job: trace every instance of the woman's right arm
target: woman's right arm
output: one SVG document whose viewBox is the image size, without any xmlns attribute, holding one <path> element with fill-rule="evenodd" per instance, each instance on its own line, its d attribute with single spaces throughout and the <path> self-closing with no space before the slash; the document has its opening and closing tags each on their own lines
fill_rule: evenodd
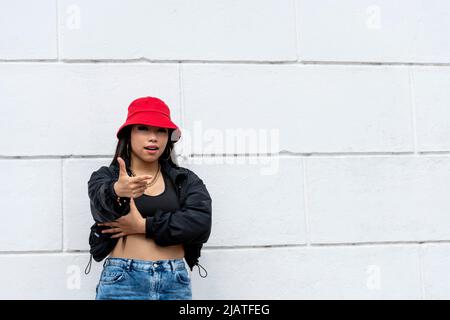
<svg viewBox="0 0 450 320">
<path fill-rule="evenodd" d="M 125 197 L 120 197 L 120 205 L 117 201 L 117 196 L 114 190 L 114 183 L 117 181 L 108 167 L 102 166 L 98 171 L 93 172 L 88 182 L 88 193 L 90 201 L 91 214 L 96 222 L 107 222 L 115 220 L 128 213 L 130 209 L 129 202 L 129 198 Z"/>
</svg>

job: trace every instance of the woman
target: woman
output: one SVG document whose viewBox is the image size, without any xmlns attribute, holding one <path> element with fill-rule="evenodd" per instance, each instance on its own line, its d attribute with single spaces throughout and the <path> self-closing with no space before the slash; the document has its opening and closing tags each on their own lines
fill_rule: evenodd
<svg viewBox="0 0 450 320">
<path fill-rule="evenodd" d="M 135 100 L 129 105 L 127 119 L 117 132 L 118 142 L 113 160 L 109 167 L 103 166 L 92 174 L 88 183 L 88 188 L 93 218 L 99 226 L 106 227 L 103 233 L 108 235 L 109 241 L 116 241 L 110 254 L 105 260 L 99 282 L 96 288 L 96 299 L 129 299 L 152 300 L 192 299 L 191 279 L 183 259 L 184 257 L 192 272 L 194 265 L 199 265 L 198 260 L 202 246 L 208 239 L 211 231 L 211 197 L 202 180 L 191 170 L 178 166 L 172 159 L 173 144 L 181 137 L 181 130 L 171 121 L 169 107 L 160 99 L 153 97 L 143 97 Z"/>
</svg>

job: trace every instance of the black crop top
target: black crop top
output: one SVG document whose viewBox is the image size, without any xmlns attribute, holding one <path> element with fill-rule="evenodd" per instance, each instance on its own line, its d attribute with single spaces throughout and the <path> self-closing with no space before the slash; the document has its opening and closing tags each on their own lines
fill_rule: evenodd
<svg viewBox="0 0 450 320">
<path fill-rule="evenodd" d="M 163 177 L 165 186 L 164 191 L 160 194 L 155 196 L 151 196 L 144 194 L 142 196 L 135 198 L 135 203 L 137 208 L 141 214 L 144 218 L 155 215 L 154 214 L 157 209 L 161 209 L 164 211 L 171 211 L 179 209 L 179 202 L 175 188 L 170 179 L 161 171 L 160 173 Z"/>
</svg>

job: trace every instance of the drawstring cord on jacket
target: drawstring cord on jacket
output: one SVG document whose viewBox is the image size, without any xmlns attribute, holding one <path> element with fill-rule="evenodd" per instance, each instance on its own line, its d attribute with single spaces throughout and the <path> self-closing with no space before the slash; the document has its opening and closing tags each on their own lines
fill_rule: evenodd
<svg viewBox="0 0 450 320">
<path fill-rule="evenodd" d="M 91 253 L 90 258 L 90 259 L 88 263 L 88 264 L 85 269 L 85 274 L 88 274 L 90 272 L 92 263 L 92 259 L 93 255 Z M 89 269 L 86 273 L 86 271 L 89 266 Z"/>
<path fill-rule="evenodd" d="M 207 270 L 197 262 L 196 265 L 198 266 L 199 274 L 202 278 L 208 277 L 207 276 Z M 206 275 L 204 276 L 202 276 L 200 272 L 200 266 L 204 271 L 205 269 Z"/>
</svg>

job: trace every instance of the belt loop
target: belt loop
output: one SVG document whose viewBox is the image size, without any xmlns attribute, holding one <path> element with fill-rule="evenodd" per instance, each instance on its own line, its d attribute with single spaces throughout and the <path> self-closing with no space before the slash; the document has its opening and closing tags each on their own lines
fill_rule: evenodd
<svg viewBox="0 0 450 320">
<path fill-rule="evenodd" d="M 108 258 L 106 258 L 103 264 L 103 266 L 104 268 L 108 260 Z"/>
<path fill-rule="evenodd" d="M 170 263 L 172 273 L 174 273 L 175 268 L 174 263 L 174 261 L 173 260 L 169 260 L 169 265 Z"/>
<path fill-rule="evenodd" d="M 132 259 L 127 259 L 127 266 L 126 267 L 128 271 L 131 269 Z"/>
</svg>

